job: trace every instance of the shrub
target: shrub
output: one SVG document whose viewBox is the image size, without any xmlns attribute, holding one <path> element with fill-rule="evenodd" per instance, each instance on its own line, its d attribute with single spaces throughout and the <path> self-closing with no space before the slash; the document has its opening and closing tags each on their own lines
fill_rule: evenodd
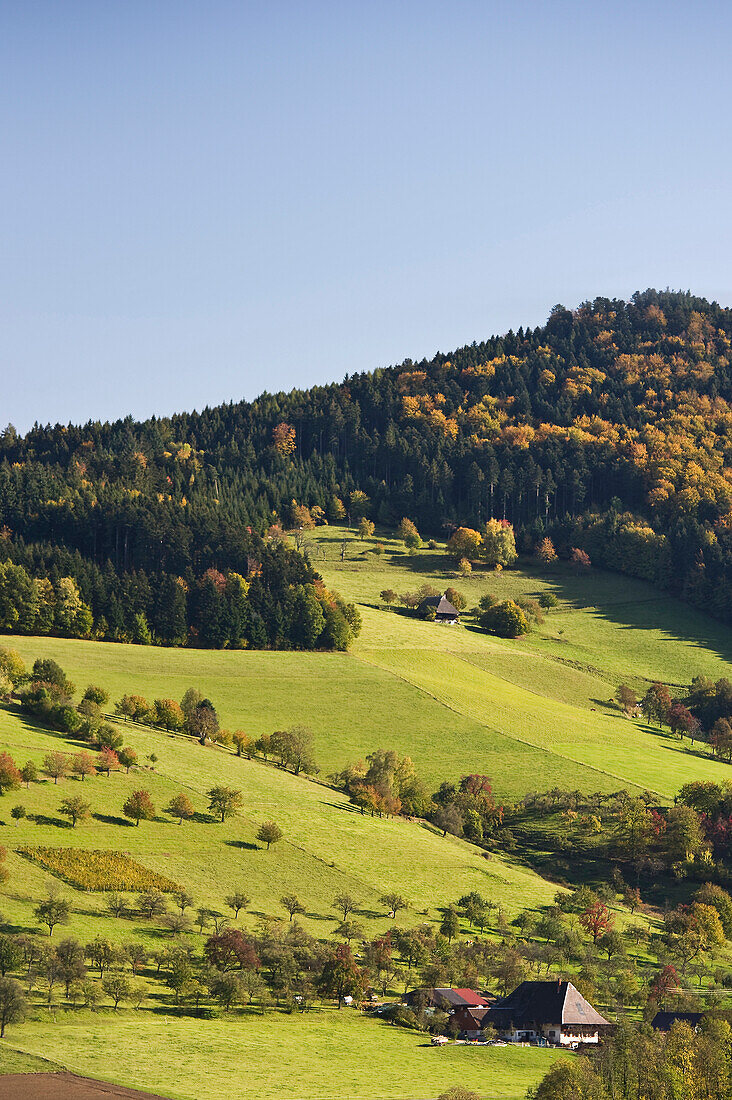
<svg viewBox="0 0 732 1100">
<path fill-rule="evenodd" d="M 483 611 L 479 617 L 479 623 L 486 631 L 497 636 L 507 638 L 515 638 L 528 633 L 530 629 L 528 619 L 520 607 L 513 600 L 506 600 Z"/>
</svg>

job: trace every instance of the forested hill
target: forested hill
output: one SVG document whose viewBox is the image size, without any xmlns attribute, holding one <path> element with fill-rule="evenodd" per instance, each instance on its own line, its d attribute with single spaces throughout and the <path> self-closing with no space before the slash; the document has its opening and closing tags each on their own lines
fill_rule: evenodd
<svg viewBox="0 0 732 1100">
<path fill-rule="evenodd" d="M 0 523 L 4 524 L 3 554 L 25 565 L 32 574 L 74 575 L 96 619 L 106 598 L 104 586 L 128 585 L 118 599 L 146 604 L 146 614 L 154 618 L 154 596 L 130 596 L 132 578 L 179 577 L 190 586 L 209 569 L 246 573 L 247 526 L 262 534 L 274 521 L 290 527 L 296 520 L 294 501 L 331 520 L 365 508 L 373 520 L 391 525 L 408 515 L 424 535 L 441 534 L 457 525 L 480 526 L 492 515 L 514 523 L 519 549 L 528 550 L 548 531 L 560 552 L 576 546 L 586 549 L 594 562 L 642 576 L 678 592 L 721 618 L 732 620 L 732 442 L 732 311 L 685 293 L 646 291 L 626 302 L 599 298 L 572 311 L 556 306 L 544 327 L 513 332 L 424 361 L 347 377 L 344 382 L 160 419 L 33 429 L 22 439 L 9 427 L 0 440 Z"/>
</svg>

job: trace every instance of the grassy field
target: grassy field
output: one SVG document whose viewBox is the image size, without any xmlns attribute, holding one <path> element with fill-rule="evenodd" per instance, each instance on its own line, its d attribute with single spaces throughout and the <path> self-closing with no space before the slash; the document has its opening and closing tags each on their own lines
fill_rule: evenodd
<svg viewBox="0 0 732 1100">
<path fill-rule="evenodd" d="M 23 1037 L 22 1047 L 32 1053 L 59 1059 L 71 1070 L 134 1087 L 143 1087 L 178 1100 L 247 1100 L 266 1097 L 295 1097 L 302 1100 L 425 1100 L 458 1083 L 473 1089 L 488 1100 L 521 1100 L 530 1085 L 537 1083 L 558 1056 L 556 1052 L 527 1047 L 508 1048 L 430 1047 L 424 1036 L 385 1025 L 349 1010 L 330 1009 L 301 1015 L 250 1016 L 204 1022 L 132 1012 L 93 1014 L 81 1012 L 34 1025 Z"/>
<path fill-rule="evenodd" d="M 322 776 L 381 747 L 409 755 L 431 786 L 474 770 L 490 775 L 501 798 L 557 786 L 586 790 L 651 789 L 667 800 L 690 778 L 728 778 L 729 767 L 621 715 L 611 700 L 618 682 L 684 684 L 700 671 L 716 679 L 730 673 L 731 632 L 639 583 L 602 573 L 579 578 L 561 569 L 542 575 L 535 569 L 457 578 L 440 550 L 408 555 L 386 539 L 381 555 L 346 533 L 346 560 L 340 561 L 341 530 L 326 528 L 313 533 L 311 553 L 328 584 L 359 603 L 365 627 L 348 655 L 175 650 L 40 638 L 8 638 L 29 663 L 37 656 L 55 657 L 81 690 L 90 682 L 104 686 L 115 699 L 126 693 L 178 698 L 193 685 L 214 700 L 224 726 L 255 735 L 299 722 L 312 727 Z M 131 774 L 37 782 L 0 800 L 0 829 L 11 877 L 0 898 L 3 923 L 14 932 L 39 931 L 33 905 L 58 879 L 17 852 L 21 846 L 76 847 L 126 853 L 143 866 L 187 887 L 198 905 L 224 912 L 224 895 L 242 889 L 252 900 L 239 925 L 253 927 L 264 917 L 284 917 L 280 896 L 296 892 L 307 909 L 301 923 L 318 938 L 330 938 L 339 922 L 331 901 L 344 890 L 358 899 L 356 918 L 370 937 L 391 925 L 380 896 L 396 889 L 411 902 L 399 922 L 438 922 L 441 907 L 473 889 L 497 902 L 507 916 L 550 903 L 556 889 L 516 858 L 486 854 L 462 840 L 442 836 L 421 823 L 365 817 L 328 786 L 184 737 L 119 722 L 142 765 Z M 139 1011 L 39 1009 L 0 1046 L 0 1071 L 14 1072 L 24 1057 L 44 1056 L 78 1071 L 184 1098 L 271 1097 L 427 1100 L 452 1083 L 463 1083 L 487 1097 L 517 1098 L 546 1071 L 551 1054 L 532 1049 L 430 1049 L 420 1037 L 347 1012 L 323 1009 L 303 1016 L 234 1014 L 204 1021 L 169 1016 L 165 988 L 148 972 L 148 999 Z M 541 627 L 517 642 L 489 638 L 470 625 L 443 628 L 382 607 L 380 589 L 413 590 L 423 583 L 460 588 L 472 607 L 487 590 L 506 596 L 554 591 L 560 602 Z M 69 925 L 55 932 L 87 942 L 99 933 L 116 943 L 141 943 L 152 953 L 170 942 L 159 921 L 109 916 L 105 894 L 61 886 L 73 906 Z M 0 745 L 19 762 L 81 747 L 5 708 L 0 709 Z M 243 791 L 243 811 L 222 825 L 208 814 L 206 791 L 221 781 Z M 128 792 L 148 788 L 157 809 L 156 820 L 134 827 L 120 812 Z M 61 798 L 80 793 L 91 803 L 93 818 L 72 829 L 59 813 Z M 166 803 L 181 790 L 193 800 L 197 817 L 180 826 L 163 813 Z M 284 829 L 283 841 L 267 852 L 255 839 L 258 825 L 272 818 Z M 20 802 L 29 815 L 16 826 L 8 811 Z"/>
<path fill-rule="evenodd" d="M 18 930 L 37 927 L 32 914 L 33 903 L 55 879 L 45 870 L 14 851 L 25 845 L 122 850 L 148 868 L 181 883 L 193 893 L 197 904 L 224 910 L 223 897 L 240 888 L 252 898 L 248 922 L 262 915 L 284 915 L 278 899 L 287 892 L 298 892 L 308 911 L 302 922 L 316 935 L 328 935 L 338 922 L 330 904 L 337 893 L 346 890 L 361 902 L 358 919 L 372 932 L 388 927 L 388 917 L 378 899 L 389 889 L 400 891 L 412 904 L 406 920 L 437 919 L 437 908 L 472 889 L 493 897 L 511 914 L 528 904 L 546 904 L 554 892 L 547 883 L 518 864 L 497 855 L 487 861 L 478 848 L 402 819 L 386 820 L 359 814 L 343 796 L 317 783 L 213 747 L 202 748 L 195 740 L 132 727 L 127 732 L 141 759 L 153 752 L 159 757 L 154 771 L 147 769 L 86 779 L 45 780 L 4 798 L 0 806 L 3 843 L 11 849 L 7 863 L 12 876 L 1 902 L 3 914 Z M 47 751 L 73 747 L 58 736 L 39 729 L 4 711 L 0 731 L 0 744 L 19 760 L 32 759 L 40 764 Z M 103 894 L 72 893 L 77 902 L 68 932 L 84 940 L 98 933 L 111 934 Z M 243 813 L 221 825 L 208 814 L 206 790 L 223 781 L 243 791 Z M 136 827 L 125 819 L 120 809 L 129 791 L 143 787 L 150 790 L 159 818 Z M 72 829 L 57 811 L 62 797 L 82 793 L 96 816 Z M 180 825 L 161 811 L 180 789 L 189 794 L 200 818 Z M 268 852 L 254 840 L 258 825 L 273 818 L 284 829 L 284 839 Z M 160 943 L 160 931 L 115 920 L 115 938 L 138 936 L 153 946 Z M 9 809 L 21 802 L 30 817 L 12 825 Z"/>
<path fill-rule="evenodd" d="M 362 634 L 349 654 L 309 654 L 173 650 L 51 639 L 13 638 L 12 643 L 29 662 L 39 653 L 55 657 L 79 685 L 98 681 L 116 698 L 126 692 L 178 698 L 193 684 L 214 700 L 224 725 L 257 735 L 300 722 L 311 726 L 316 736 L 316 755 L 324 775 L 379 748 L 393 748 L 412 757 L 421 776 L 434 786 L 472 770 L 490 774 L 499 797 L 520 797 L 529 789 L 570 786 L 586 791 L 645 787 L 668 799 L 690 778 L 726 778 L 730 767 L 622 715 L 611 699 L 620 680 L 642 689 L 657 678 L 677 689 L 699 672 L 716 679 L 731 673 L 732 631 L 642 583 L 604 573 L 576 576 L 563 566 L 541 574 L 535 567 L 496 574 L 477 570 L 467 579 L 455 577 L 450 560 L 439 550 L 410 555 L 383 539 L 384 553 L 374 554 L 374 540 L 363 543 L 346 532 L 346 557 L 339 560 L 343 529 L 321 528 L 311 537 L 311 556 L 329 584 L 358 602 L 364 621 Z M 484 592 L 492 591 L 503 597 L 553 591 L 561 603 L 531 635 L 513 642 L 484 636 L 470 624 L 448 629 L 383 608 L 378 594 L 383 589 L 412 590 L 424 583 L 458 586 L 472 607 Z"/>
</svg>

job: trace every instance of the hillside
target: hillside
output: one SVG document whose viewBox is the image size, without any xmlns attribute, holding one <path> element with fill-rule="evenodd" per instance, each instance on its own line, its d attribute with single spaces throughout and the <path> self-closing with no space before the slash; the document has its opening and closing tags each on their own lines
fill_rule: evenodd
<svg viewBox="0 0 732 1100">
<path fill-rule="evenodd" d="M 596 563 L 669 589 L 725 621 L 732 615 L 729 432 L 732 415 L 732 311 L 687 294 L 649 291 L 624 302 L 599 298 L 572 311 L 556 306 L 544 327 L 508 333 L 431 359 L 346 378 L 342 384 L 277 395 L 163 419 L 34 429 L 22 438 L 9 426 L 0 438 L 0 554 L 22 565 L 33 578 L 73 578 L 90 619 L 71 624 L 48 607 L 44 631 L 146 641 L 150 632 L 167 644 L 273 644 L 308 648 L 307 637 L 278 593 L 251 608 L 263 621 L 218 605 L 222 593 L 203 580 L 208 570 L 246 575 L 262 548 L 257 539 L 275 523 L 287 527 L 366 514 L 387 527 L 410 515 L 426 536 L 462 525 L 479 527 L 492 515 L 512 522 L 524 552 L 549 532 L 561 556 L 582 547 Z"/>
<path fill-rule="evenodd" d="M 12 637 L 12 643 L 29 663 L 40 653 L 56 658 L 76 683 L 99 682 L 116 700 L 126 693 L 179 698 L 193 685 L 214 701 L 224 728 L 243 729 L 253 737 L 302 722 L 315 732 L 317 762 L 324 776 L 380 748 L 392 748 L 413 758 L 419 774 L 434 787 L 472 770 L 489 775 L 500 798 L 518 798 L 530 789 L 572 785 L 584 791 L 647 788 L 669 799 L 691 778 L 725 778 L 727 766 L 707 754 L 691 754 L 685 744 L 623 717 L 612 697 L 623 679 L 641 688 L 658 679 L 682 692 L 696 674 L 716 680 L 729 674 L 730 631 L 646 584 L 595 571 L 580 577 L 564 566 L 544 572 L 536 567 L 497 575 L 486 571 L 456 580 L 452 561 L 440 549 L 409 556 L 397 541 L 379 538 L 385 553 L 375 554 L 376 539 L 363 542 L 341 527 L 312 531 L 308 549 L 327 582 L 357 604 L 365 626 L 349 654 L 191 651 L 54 639 Z M 521 639 L 506 641 L 466 627 L 448 631 L 383 608 L 378 593 L 385 588 L 406 589 L 417 583 L 457 584 L 473 606 L 484 592 L 498 588 L 504 597 L 554 591 L 561 601 L 542 627 Z M 348 541 L 345 561 L 339 561 L 343 536 Z"/>
<path fill-rule="evenodd" d="M 291 892 L 303 902 L 296 926 L 322 950 L 338 940 L 334 897 L 352 894 L 363 945 L 394 927 L 438 929 L 448 906 L 473 891 L 495 904 L 482 942 L 538 952 L 543 941 L 523 943 L 505 922 L 546 913 L 558 888 L 530 868 L 521 848 L 490 853 L 419 822 L 360 814 L 343 794 L 319 782 L 181 735 L 117 719 L 114 724 L 138 753 L 139 767 L 85 780 L 42 778 L 0 800 L 9 881 L 0 891 L 3 935 L 26 935 L 52 946 L 63 938 L 137 945 L 147 959 L 136 979 L 145 992 L 142 1006 L 113 1009 L 98 976 L 89 975 L 101 1001 L 94 1011 L 68 1003 L 61 985 L 52 987 L 50 1015 L 44 977 L 37 977 L 29 1020 L 10 1029 L 0 1054 L 17 1051 L 125 1084 L 140 1082 L 180 1100 L 229 1096 L 228 1075 L 246 1064 L 240 1096 L 335 1098 L 330 1082 L 337 1071 L 355 1100 L 433 1095 L 459 1080 L 493 1100 L 518 1100 L 546 1071 L 554 1054 L 536 1049 L 429 1049 L 423 1034 L 392 1027 L 325 1002 L 300 1015 L 280 988 L 276 1006 L 258 986 L 254 1005 L 232 1010 L 177 1008 L 169 983 L 171 961 L 184 946 L 197 961 L 212 927 L 170 935 L 162 917 L 143 918 L 132 891 L 127 892 L 127 914 L 113 917 L 103 891 L 76 889 L 17 852 L 22 847 L 80 848 L 127 853 L 148 871 L 165 876 L 192 893 L 193 907 L 226 913 L 225 896 L 241 889 L 251 901 L 230 926 L 257 938 L 290 928 L 279 898 Z M 297 723 L 310 725 L 322 776 L 381 747 L 409 754 L 431 790 L 472 770 L 486 773 L 502 799 L 552 787 L 596 791 L 651 789 L 667 805 L 684 782 L 698 778 L 725 781 L 730 766 L 619 712 L 610 699 L 620 678 L 641 689 L 654 679 L 683 686 L 698 672 L 717 679 L 729 671 L 729 630 L 648 585 L 595 570 L 579 577 L 562 563 L 547 569 L 534 564 L 499 575 L 483 569 L 457 580 L 443 544 L 409 555 L 402 544 L 380 533 L 363 540 L 344 527 L 323 527 L 310 533 L 305 549 L 328 584 L 356 604 L 364 622 L 361 635 L 348 653 L 292 653 L 175 649 L 53 638 L 5 637 L 29 663 L 38 656 L 57 659 L 80 689 L 90 681 L 108 690 L 113 700 L 128 692 L 177 698 L 195 685 L 214 701 L 224 725 L 257 735 Z M 553 591 L 560 602 L 528 636 L 511 642 L 476 632 L 469 615 L 460 628 L 441 627 L 386 608 L 378 595 L 383 588 L 408 589 L 422 582 L 459 584 L 472 606 L 490 588 L 512 596 Z M 0 709 L 0 750 L 40 766 L 49 751 L 77 752 L 84 744 L 44 729 L 12 707 Z M 69 923 L 43 939 L 33 909 L 54 884 L 72 904 Z M 222 782 L 242 791 L 243 810 L 222 825 L 209 814 L 207 790 Z M 664 929 L 655 910 L 630 915 L 617 897 L 612 904 L 618 927 L 660 937 Z M 121 812 L 127 795 L 142 787 L 152 795 L 156 817 L 135 827 Z M 60 801 L 81 791 L 93 815 L 72 829 L 59 812 Z M 192 800 L 196 816 L 180 825 L 162 810 L 181 790 Z M 628 941 L 630 960 L 644 983 L 653 973 L 646 942 Z M 258 826 L 276 820 L 285 836 L 268 851 L 256 838 Z M 388 891 L 401 893 L 410 904 L 394 923 L 381 900 Z M 566 829 L 560 816 L 530 834 L 540 850 L 547 831 Z M 458 951 L 469 952 L 477 933 L 462 919 Z M 420 979 L 403 964 L 391 996 Z M 480 983 L 493 983 L 491 964 L 482 961 Z M 551 853 L 541 861 L 554 876 L 560 867 Z M 9 809 L 22 803 L 27 816 L 12 822 Z M 622 972 L 607 959 L 607 982 Z M 134 1051 L 134 1058 L 118 1059 L 119 1044 Z M 386 1066 L 375 1087 L 371 1065 Z M 22 1064 L 22 1056 L 12 1052 L 7 1066 Z M 339 1067 L 348 1052 L 348 1078 Z"/>
</svg>

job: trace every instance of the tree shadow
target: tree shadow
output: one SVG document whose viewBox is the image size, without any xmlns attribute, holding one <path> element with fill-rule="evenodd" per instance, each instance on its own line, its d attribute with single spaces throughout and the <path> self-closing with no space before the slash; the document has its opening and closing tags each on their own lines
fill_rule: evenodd
<svg viewBox="0 0 732 1100">
<path fill-rule="evenodd" d="M 614 700 L 609 698 L 605 700 L 594 698 L 590 698 L 590 702 L 594 705 L 589 709 L 594 710 L 599 708 L 614 715 L 623 714 L 622 709 Z"/>
<path fill-rule="evenodd" d="M 522 560 L 521 568 L 526 576 L 536 575 L 567 607 L 549 614 L 557 614 L 564 610 L 594 610 L 598 616 L 626 630 L 648 631 L 653 630 L 661 634 L 660 644 L 680 642 L 712 651 L 725 661 L 732 661 L 732 632 L 728 626 L 715 620 L 672 594 L 654 587 L 647 582 L 605 570 L 593 569 L 583 575 L 576 575 L 568 566 L 560 565 L 550 576 Z M 622 582 L 622 598 L 618 598 L 619 582 Z M 671 687 L 686 687 L 680 683 Z"/>
<path fill-rule="evenodd" d="M 123 826 L 128 827 L 135 827 L 133 822 L 123 817 L 119 817 L 115 815 L 105 814 L 99 812 L 95 812 L 91 815 L 95 820 L 106 824 Z"/>
<path fill-rule="evenodd" d="M 189 820 L 202 824 L 220 824 L 219 818 L 212 814 L 200 811 L 196 811 Z"/>
<path fill-rule="evenodd" d="M 224 843 L 229 846 L 244 850 L 256 851 L 260 850 L 258 845 L 253 843 L 239 840 L 226 840 Z"/>
<path fill-rule="evenodd" d="M 73 828 L 70 822 L 62 819 L 38 813 L 28 814 L 28 818 L 36 824 L 45 825 L 66 829 Z"/>
</svg>

